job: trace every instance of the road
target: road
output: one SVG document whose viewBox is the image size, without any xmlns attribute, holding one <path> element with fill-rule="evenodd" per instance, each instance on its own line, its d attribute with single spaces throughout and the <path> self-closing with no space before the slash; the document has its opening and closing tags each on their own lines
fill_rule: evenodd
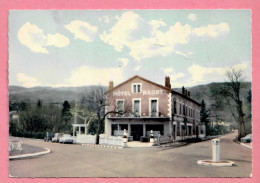
<svg viewBox="0 0 260 183">
<path fill-rule="evenodd" d="M 221 137 L 221 160 L 230 160 L 235 162 L 237 166 L 233 167 L 214 167 L 198 165 L 196 160 L 211 159 L 211 141 L 206 141 L 176 148 L 157 147 L 147 148 L 130 148 L 118 149 L 91 147 L 72 144 L 59 144 L 30 139 L 23 139 L 24 143 L 37 146 L 50 148 L 52 153 L 35 158 L 18 160 L 11 160 L 9 163 L 9 172 L 11 176 L 20 177 L 249 177 L 251 173 L 252 162 L 251 155 L 251 149 L 233 142 L 236 133 Z"/>
</svg>

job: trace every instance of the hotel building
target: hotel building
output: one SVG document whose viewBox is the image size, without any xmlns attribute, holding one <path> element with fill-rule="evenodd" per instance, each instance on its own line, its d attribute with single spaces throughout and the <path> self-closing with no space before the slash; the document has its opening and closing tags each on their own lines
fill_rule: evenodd
<svg viewBox="0 0 260 183">
<path fill-rule="evenodd" d="M 115 87 L 112 81 L 109 82 L 109 88 L 106 94 L 107 103 L 106 112 L 109 112 L 105 120 L 105 134 L 112 136 L 122 136 L 125 128 L 126 131 L 130 140 L 139 141 L 146 137 L 149 138 L 151 130 L 153 130 L 154 136 L 163 136 L 171 138 L 173 140 L 180 140 L 188 138 L 201 137 L 205 137 L 205 126 L 200 123 L 200 104 L 190 97 L 190 92 L 183 87 L 181 94 L 171 89 L 170 80 L 169 76 L 165 78 L 165 85 L 163 86 L 136 75 L 124 82 L 116 86 Z"/>
</svg>

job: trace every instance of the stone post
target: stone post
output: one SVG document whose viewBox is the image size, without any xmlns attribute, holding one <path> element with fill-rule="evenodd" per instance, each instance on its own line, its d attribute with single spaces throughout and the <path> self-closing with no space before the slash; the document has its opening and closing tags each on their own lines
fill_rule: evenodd
<svg viewBox="0 0 260 183">
<path fill-rule="evenodd" d="M 212 161 L 215 162 L 219 162 L 220 160 L 220 139 L 213 139 L 212 142 Z"/>
</svg>

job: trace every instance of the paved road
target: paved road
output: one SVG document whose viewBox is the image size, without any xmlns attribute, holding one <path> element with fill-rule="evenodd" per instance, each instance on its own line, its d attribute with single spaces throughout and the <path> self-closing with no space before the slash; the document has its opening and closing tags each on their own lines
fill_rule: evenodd
<svg viewBox="0 0 260 183">
<path fill-rule="evenodd" d="M 237 166 L 233 167 L 213 167 L 197 165 L 197 160 L 206 159 L 211 159 L 211 141 L 206 141 L 176 148 L 165 148 L 161 147 L 143 148 L 137 148 L 115 149 L 91 147 L 71 144 L 58 144 L 29 139 L 23 139 L 24 143 L 50 148 L 52 153 L 35 158 L 19 160 L 10 160 L 9 171 L 11 176 L 20 177 L 249 177 L 252 165 L 251 156 L 251 149 L 232 142 L 236 134 L 233 134 L 221 137 L 221 159 L 234 161 Z"/>
</svg>

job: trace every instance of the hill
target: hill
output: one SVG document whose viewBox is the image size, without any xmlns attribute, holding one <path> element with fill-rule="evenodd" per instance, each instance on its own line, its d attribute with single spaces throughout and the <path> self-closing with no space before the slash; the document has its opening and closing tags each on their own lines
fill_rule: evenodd
<svg viewBox="0 0 260 183">
<path fill-rule="evenodd" d="M 48 87 L 38 87 L 28 88 L 17 86 L 9 86 L 9 96 L 10 100 L 26 101 L 30 101 L 30 103 L 36 103 L 40 99 L 44 103 L 53 103 L 62 104 L 66 100 L 70 102 L 81 99 L 83 94 L 91 86 L 79 87 L 60 87 L 56 88 Z M 200 103 L 204 100 L 208 109 L 210 109 L 212 114 L 216 112 L 213 108 L 212 106 L 215 102 L 215 99 L 213 95 L 214 91 L 226 85 L 228 83 L 209 83 L 211 84 L 200 85 L 192 87 L 187 88 L 190 92 L 193 99 Z M 251 82 L 245 82 L 241 84 L 241 95 L 242 99 L 246 97 L 248 92 L 251 88 Z M 233 121 L 232 116 L 228 110 L 224 109 L 217 111 L 218 115 L 221 115 L 221 119 Z M 175 88 L 176 91 L 181 92 L 181 88 Z"/>
</svg>

